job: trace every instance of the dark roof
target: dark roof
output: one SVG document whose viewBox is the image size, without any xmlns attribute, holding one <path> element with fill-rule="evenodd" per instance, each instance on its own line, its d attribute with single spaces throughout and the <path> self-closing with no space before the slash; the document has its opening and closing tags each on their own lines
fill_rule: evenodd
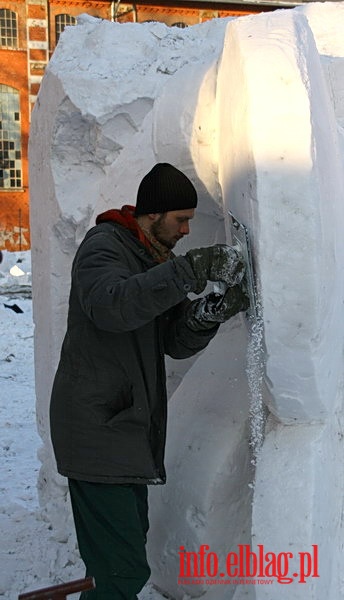
<svg viewBox="0 0 344 600">
<path fill-rule="evenodd" d="M 315 0 L 301 0 L 297 1 L 289 0 L 216 0 L 217 2 L 221 2 L 221 4 L 231 4 L 246 5 L 248 4 L 278 6 L 278 5 L 285 6 L 296 6 L 304 4 L 313 3 Z M 338 2 L 338 0 L 316 0 L 318 2 Z M 209 2 L 209 0 L 191 0 L 191 2 Z"/>
<path fill-rule="evenodd" d="M 168 7 L 175 6 L 188 7 L 201 4 L 206 5 L 208 9 L 218 9 L 222 6 L 234 10 L 237 8 L 246 6 L 247 8 L 254 7 L 256 12 L 259 7 L 268 10 L 269 7 L 280 8 L 291 8 L 314 2 L 315 0 L 233 0 L 136 0 L 138 4 L 144 4 L 164 6 Z M 339 0 L 316 0 L 322 2 L 336 2 Z"/>
<path fill-rule="evenodd" d="M 260 5 L 279 6 L 288 7 L 286 6 L 294 7 L 296 6 L 315 2 L 315 0 L 302 0 L 297 1 L 289 0 L 214 0 L 214 4 L 218 4 L 245 5 Z M 204 3 L 211 4 L 211 0 L 189 0 L 190 3 Z M 338 0 L 316 0 L 318 2 L 338 2 Z M 161 0 L 161 5 L 165 4 L 164 0 Z M 178 0 L 175 0 L 175 4 L 179 4 Z M 168 0 L 167 4 L 171 4 Z"/>
</svg>

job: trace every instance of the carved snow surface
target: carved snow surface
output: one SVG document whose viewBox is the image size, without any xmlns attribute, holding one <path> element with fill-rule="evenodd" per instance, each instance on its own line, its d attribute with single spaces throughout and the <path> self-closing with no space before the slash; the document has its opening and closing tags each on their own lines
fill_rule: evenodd
<svg viewBox="0 0 344 600">
<path fill-rule="evenodd" d="M 51 385 L 65 328 L 71 263 L 76 248 L 98 213 L 123 204 L 134 204 L 139 181 L 156 162 L 171 162 L 187 174 L 198 188 L 199 204 L 190 235 L 175 250 L 182 254 L 189 248 L 231 241 L 227 209 L 247 226 L 251 237 L 263 316 L 257 349 L 250 324 L 240 315 L 224 326 L 206 350 L 194 359 L 180 362 L 167 358 L 170 397 L 166 463 L 169 483 L 164 487 L 154 486 L 150 491 L 150 519 L 149 550 L 153 582 L 177 599 L 202 596 L 208 600 L 253 598 L 275 600 L 305 598 L 312 600 L 341 597 L 341 537 L 341 497 L 343 493 L 341 416 L 343 399 L 343 230 L 344 4 L 330 2 L 235 19 L 219 19 L 181 30 L 158 23 L 120 24 L 82 16 L 77 26 L 65 30 L 47 69 L 32 118 L 30 149 L 33 282 L 35 331 L 37 408 L 39 429 L 44 443 L 40 481 L 41 496 L 61 544 L 67 542 L 70 518 L 64 480 L 56 475 L 49 437 L 48 408 Z M 178 583 L 181 547 L 193 553 L 206 543 L 224 565 L 227 553 L 250 542 L 254 548 L 263 543 L 267 552 L 306 552 L 318 544 L 320 576 L 301 583 L 247 586 Z M 247 346 L 258 356 L 259 364 L 247 363 Z M 267 428 L 264 433 L 265 413 L 263 402 L 268 408 Z M 256 471 L 251 450 L 258 450 Z M 251 381 L 245 370 L 251 366 Z"/>
</svg>

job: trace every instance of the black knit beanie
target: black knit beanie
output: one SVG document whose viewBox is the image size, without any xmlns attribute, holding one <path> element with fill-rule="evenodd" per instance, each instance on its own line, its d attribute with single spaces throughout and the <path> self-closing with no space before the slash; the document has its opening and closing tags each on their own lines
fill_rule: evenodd
<svg viewBox="0 0 344 600">
<path fill-rule="evenodd" d="M 167 163 L 157 163 L 151 170 L 142 180 L 138 189 L 135 216 L 138 216 L 151 213 L 163 213 L 171 211 L 195 208 L 197 205 L 197 193 L 192 183 L 183 173 L 173 166 Z"/>
</svg>

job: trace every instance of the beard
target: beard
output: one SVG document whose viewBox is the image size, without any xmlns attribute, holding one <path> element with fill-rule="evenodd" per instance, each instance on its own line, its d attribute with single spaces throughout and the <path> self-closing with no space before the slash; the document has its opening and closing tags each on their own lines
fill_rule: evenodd
<svg viewBox="0 0 344 600">
<path fill-rule="evenodd" d="M 162 214 L 157 221 L 154 222 L 151 226 L 151 233 L 159 243 L 163 245 L 169 249 L 173 249 L 177 242 L 182 236 L 178 235 L 172 235 L 168 227 L 165 222 L 165 214 Z"/>
</svg>

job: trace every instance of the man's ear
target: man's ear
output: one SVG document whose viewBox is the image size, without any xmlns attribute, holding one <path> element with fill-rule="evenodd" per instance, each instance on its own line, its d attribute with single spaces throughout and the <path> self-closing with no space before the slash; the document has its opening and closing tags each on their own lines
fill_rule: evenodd
<svg viewBox="0 0 344 600">
<path fill-rule="evenodd" d="M 163 213 L 148 213 L 148 215 L 147 215 L 152 222 L 154 222 L 158 221 L 162 214 Z"/>
</svg>

